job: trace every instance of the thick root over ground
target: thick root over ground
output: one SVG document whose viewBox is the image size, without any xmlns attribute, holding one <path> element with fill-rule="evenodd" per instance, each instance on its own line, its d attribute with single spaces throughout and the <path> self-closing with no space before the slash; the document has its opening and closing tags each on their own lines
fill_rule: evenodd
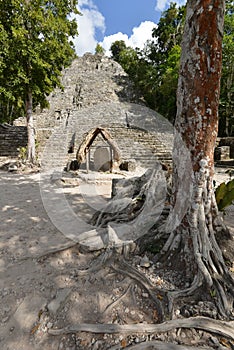
<svg viewBox="0 0 234 350">
<path fill-rule="evenodd" d="M 226 265 L 222 253 L 216 239 L 216 232 L 223 231 L 227 236 L 227 231 L 218 212 L 213 192 L 202 189 L 196 197 L 191 199 L 193 205 L 188 206 L 186 213 L 182 218 L 181 223 L 169 233 L 170 222 L 175 216 L 172 210 L 168 217 L 168 187 L 166 196 L 161 194 L 165 192 L 165 184 L 159 178 L 159 169 L 151 171 L 149 171 L 140 178 L 136 178 L 129 181 L 120 183 L 118 194 L 109 202 L 107 210 L 105 209 L 94 218 L 99 227 L 110 225 L 115 223 L 128 222 L 134 231 L 134 236 L 139 239 L 140 244 L 148 239 L 148 231 L 155 232 L 154 241 L 159 240 L 166 242 L 158 255 L 157 253 L 157 261 L 161 263 L 164 268 L 182 270 L 186 281 L 184 288 L 167 291 L 169 306 L 169 314 L 173 317 L 174 304 L 182 298 L 190 298 L 202 290 L 207 296 L 207 300 L 211 300 L 216 304 L 218 311 L 219 317 L 229 319 L 233 317 L 234 288 L 234 281 L 227 266 Z M 155 226 L 148 227 L 146 224 L 144 229 L 138 222 L 146 222 L 148 218 L 152 218 L 155 214 Z M 121 197 L 128 203 L 127 208 L 122 209 Z M 138 233 L 141 229 L 146 236 L 142 238 L 142 231 Z M 160 212 L 158 204 L 157 199 L 160 201 Z M 164 186 L 163 191 L 158 189 Z M 158 197 L 155 199 L 156 192 Z M 115 229 L 114 224 L 111 228 Z M 154 191 L 157 186 L 157 192 Z M 136 205 L 137 201 L 141 202 Z"/>
</svg>

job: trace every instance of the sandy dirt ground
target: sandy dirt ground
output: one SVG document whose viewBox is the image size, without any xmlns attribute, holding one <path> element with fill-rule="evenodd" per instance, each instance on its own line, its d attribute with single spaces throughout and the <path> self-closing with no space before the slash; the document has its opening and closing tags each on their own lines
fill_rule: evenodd
<svg viewBox="0 0 234 350">
<path fill-rule="evenodd" d="M 41 190 L 42 186 L 40 173 L 26 174 L 11 173 L 0 171 L 0 210 L 1 214 L 0 237 L 0 346 L 1 350 L 26 350 L 41 349 L 45 350 L 106 349 L 122 349 L 132 342 L 136 343 L 146 339 L 137 334 L 129 338 L 122 336 L 84 334 L 84 332 L 67 335 L 53 336 L 47 331 L 54 328 L 62 328 L 69 324 L 92 323 L 115 323 L 120 324 L 145 322 L 150 323 L 157 322 L 157 315 L 153 305 L 144 289 L 133 283 L 110 268 L 104 268 L 100 273 L 96 271 L 93 275 L 77 274 L 77 269 L 86 269 L 93 266 L 93 262 L 98 260 L 99 253 L 82 251 L 66 234 L 69 230 L 69 218 L 67 219 L 65 228 L 59 229 L 60 221 L 53 223 L 49 211 L 53 212 L 53 205 L 48 209 L 43 202 Z M 58 191 L 58 197 L 54 201 L 63 204 L 66 200 L 74 215 L 82 219 L 84 227 L 77 227 L 77 231 L 84 229 L 95 210 L 100 208 L 110 197 L 111 191 L 111 176 L 94 180 L 95 186 L 86 181 L 83 188 L 84 192 L 82 196 L 79 184 L 72 178 L 67 178 L 63 184 L 61 197 L 61 187 Z M 224 216 L 228 224 L 233 230 L 234 224 L 233 207 Z M 218 169 L 216 176 L 217 184 L 228 179 L 224 169 Z M 200 345 L 204 346 L 206 339 L 200 336 Z M 53 179 L 55 185 L 57 180 L 55 175 Z M 63 222 L 63 211 L 60 216 Z"/>
</svg>

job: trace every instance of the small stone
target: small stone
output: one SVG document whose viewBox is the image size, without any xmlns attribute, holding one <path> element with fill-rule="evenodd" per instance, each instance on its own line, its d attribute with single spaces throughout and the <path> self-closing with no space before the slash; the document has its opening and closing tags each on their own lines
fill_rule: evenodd
<svg viewBox="0 0 234 350">
<path fill-rule="evenodd" d="M 216 339 L 218 338 L 216 338 L 212 336 L 211 335 L 210 339 L 212 343 L 219 347 L 220 345 L 218 340 Z"/>
<path fill-rule="evenodd" d="M 6 323 L 8 321 L 9 317 L 8 316 L 2 319 L 2 323 Z"/>
<path fill-rule="evenodd" d="M 130 309 L 129 311 L 129 308 L 126 308 L 125 311 L 125 313 L 129 313 Z"/>
<path fill-rule="evenodd" d="M 142 293 L 142 297 L 148 298 L 149 296 L 149 294 L 144 292 Z"/>
<path fill-rule="evenodd" d="M 7 306 L 6 305 L 3 309 L 4 313 L 6 313 L 10 312 L 11 308 Z"/>
<path fill-rule="evenodd" d="M 17 168 L 16 164 L 13 164 L 13 163 L 9 165 L 8 170 L 9 172 L 13 172 L 18 170 L 18 166 Z"/>
<path fill-rule="evenodd" d="M 146 255 L 141 259 L 140 264 L 140 266 L 145 268 L 149 268 L 151 265 L 151 263 L 148 257 Z"/>
</svg>

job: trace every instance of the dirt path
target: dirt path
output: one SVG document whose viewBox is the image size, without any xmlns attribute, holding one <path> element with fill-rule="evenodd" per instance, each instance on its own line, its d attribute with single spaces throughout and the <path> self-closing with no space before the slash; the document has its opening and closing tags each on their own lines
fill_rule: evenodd
<svg viewBox="0 0 234 350">
<path fill-rule="evenodd" d="M 120 335 L 97 335 L 81 332 L 67 335 L 53 336 L 47 332 L 52 328 L 62 328 L 69 324 L 92 323 L 102 323 L 125 324 L 154 323 L 158 321 L 157 309 L 144 288 L 127 277 L 122 275 L 108 265 L 90 274 L 79 274 L 76 269 L 87 269 L 98 262 L 99 253 L 81 251 L 68 236 L 60 231 L 51 221 L 51 216 L 42 201 L 41 192 L 40 174 L 23 175 L 4 172 L 0 172 L 0 210 L 1 214 L 0 239 L 0 346 L 2 350 L 29 350 L 37 349 L 50 350 L 101 349 L 105 350 L 110 348 L 121 349 L 130 344 L 153 339 L 164 340 L 165 336 L 160 333 L 157 337 L 135 334 L 130 336 Z M 95 180 L 95 187 L 90 186 L 89 182 L 83 182 L 83 196 L 75 180 L 67 178 L 63 185 L 62 193 L 76 217 L 82 218 L 84 227 L 92 214 L 104 204 L 110 195 L 111 185 L 111 178 L 107 177 L 101 182 Z M 207 345 L 208 337 L 204 332 L 197 340 L 199 346 Z M 140 268 L 141 257 L 135 256 L 134 264 Z M 227 217 L 228 222 L 234 227 L 232 211 Z M 53 199 L 60 204 L 61 195 L 59 186 L 57 191 L 58 196 Z M 155 277 L 162 286 L 164 282 L 159 276 Z M 58 180 L 54 175 L 53 182 L 55 186 Z M 171 342 L 176 335 L 172 331 Z M 65 214 L 61 212 L 62 222 Z M 153 266 L 150 271 L 151 275 L 154 271 Z M 77 227 L 78 232 L 82 228 Z"/>
</svg>

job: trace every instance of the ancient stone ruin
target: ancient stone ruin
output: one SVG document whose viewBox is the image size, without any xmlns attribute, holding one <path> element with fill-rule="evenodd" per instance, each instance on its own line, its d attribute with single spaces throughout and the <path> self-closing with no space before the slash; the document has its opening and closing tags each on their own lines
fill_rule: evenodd
<svg viewBox="0 0 234 350">
<path fill-rule="evenodd" d="M 0 124 L 0 157 L 17 157 L 20 151 L 21 146 L 22 147 L 26 147 L 27 145 L 27 128 L 24 126 L 14 126 L 7 124 Z"/>
<path fill-rule="evenodd" d="M 217 146 L 215 149 L 214 157 L 217 165 L 234 165 L 234 160 L 233 162 L 234 156 L 234 137 L 225 137 L 223 138 L 217 139 Z"/>
<path fill-rule="evenodd" d="M 156 159 L 166 164 L 171 163 L 171 159 L 173 139 L 173 127 L 168 121 L 156 112 L 146 107 L 143 100 L 131 81 L 120 65 L 113 60 L 102 55 L 93 55 L 88 53 L 81 57 L 75 59 L 70 67 L 64 70 L 62 77 L 63 90 L 57 88 L 48 98 L 50 107 L 41 111 L 38 107 L 34 114 L 34 123 L 37 145 L 38 156 L 42 166 L 46 168 L 65 168 L 68 164 L 68 169 L 73 170 L 84 167 L 94 170 L 104 170 L 109 171 L 113 170 L 112 158 L 114 150 L 107 140 L 111 140 L 119 150 L 119 157 L 118 166 L 124 170 L 134 169 L 135 166 L 150 167 L 154 164 Z M 27 143 L 27 137 L 25 123 L 25 118 L 16 120 L 13 127 L 0 126 L 0 156 L 14 157 L 18 155 L 20 147 L 25 147 Z M 230 140 L 222 139 L 218 141 L 214 159 L 219 163 L 234 157 L 233 152 L 233 138 Z M 103 129 L 110 136 L 106 139 L 99 133 L 86 148 L 81 162 L 77 159 L 78 151 L 93 131 Z"/>
<path fill-rule="evenodd" d="M 63 90 L 57 89 L 48 97 L 50 108 L 42 111 L 37 110 L 34 119 L 37 140 L 39 144 L 39 155 L 42 167 L 49 168 L 65 167 L 70 161 L 74 162 L 77 153 L 83 143 L 95 129 L 104 129 L 108 133 L 109 139 L 100 134 L 87 146 L 80 166 L 87 166 L 92 169 L 102 169 L 111 170 L 112 166 L 107 164 L 112 162 L 111 153 L 115 150 L 108 141 L 110 138 L 119 150 L 120 154 L 118 164 L 135 161 L 140 165 L 146 167 L 151 166 L 158 159 L 167 162 L 171 162 L 171 156 L 173 137 L 173 128 L 169 122 L 156 112 L 146 107 L 130 80 L 119 64 L 107 57 L 100 55 L 85 54 L 84 56 L 76 59 L 69 68 L 65 70 L 62 78 Z M 100 159 L 103 164 L 98 166 Z M 100 155 L 102 149 L 103 156 Z"/>
<path fill-rule="evenodd" d="M 113 170 L 112 157 L 115 148 L 119 148 L 119 155 L 118 166 L 115 161 L 114 167 L 121 166 L 125 169 L 133 169 L 135 163 L 144 167 L 150 167 L 157 159 L 166 163 L 171 162 L 171 157 L 173 138 L 173 128 L 169 122 L 159 114 L 145 106 L 144 102 L 127 75 L 118 63 L 107 57 L 100 55 L 87 54 L 74 60 L 71 66 L 64 70 L 62 77 L 63 90 L 57 88 L 48 98 L 50 108 L 42 110 L 38 108 L 34 113 L 34 123 L 39 161 L 44 168 L 63 168 L 73 160 L 73 166 L 78 151 L 86 138 L 95 130 L 103 129 L 110 136 L 107 138 L 99 133 L 85 149 L 85 155 L 83 159 L 83 164 L 79 164 L 79 167 L 87 167 L 94 170 L 105 170 L 109 171 Z M 14 128 L 25 130 L 25 118 L 14 121 Z M 25 146 L 27 142 L 26 134 L 23 143 L 19 131 L 19 144 Z M 112 139 L 112 145 L 108 142 Z"/>
</svg>

